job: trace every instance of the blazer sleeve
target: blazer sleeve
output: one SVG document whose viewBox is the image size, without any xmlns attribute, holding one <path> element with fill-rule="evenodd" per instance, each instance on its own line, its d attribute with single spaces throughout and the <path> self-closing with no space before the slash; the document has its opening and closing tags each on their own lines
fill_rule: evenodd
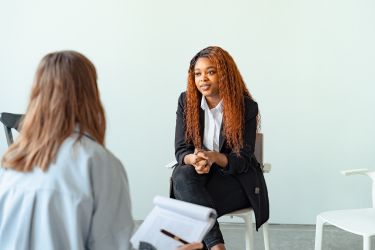
<svg viewBox="0 0 375 250">
<path fill-rule="evenodd" d="M 184 163 L 183 161 L 185 156 L 188 154 L 194 153 L 194 145 L 191 143 L 186 143 L 185 140 L 185 130 L 186 128 L 184 114 L 186 99 L 186 94 L 184 91 L 180 96 L 178 101 L 178 105 L 176 113 L 176 117 L 175 138 L 175 156 L 177 161 L 179 165 L 183 165 Z"/>
<path fill-rule="evenodd" d="M 244 106 L 245 104 L 245 118 L 244 141 L 244 146 L 240 151 L 239 155 L 232 151 L 225 153 L 228 159 L 228 165 L 222 169 L 223 172 L 234 175 L 243 173 L 248 171 L 251 166 L 252 162 L 251 160 L 254 153 L 256 134 L 257 122 L 258 108 L 258 104 L 245 96 Z"/>
</svg>

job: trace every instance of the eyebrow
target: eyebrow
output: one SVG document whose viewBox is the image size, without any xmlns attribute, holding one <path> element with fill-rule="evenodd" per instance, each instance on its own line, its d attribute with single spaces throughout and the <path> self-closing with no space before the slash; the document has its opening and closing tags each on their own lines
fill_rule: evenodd
<svg viewBox="0 0 375 250">
<path fill-rule="evenodd" d="M 207 70 L 212 69 L 216 70 L 216 67 L 212 66 L 210 66 L 205 69 Z M 194 71 L 196 71 L 201 70 L 199 68 L 195 68 Z"/>
</svg>

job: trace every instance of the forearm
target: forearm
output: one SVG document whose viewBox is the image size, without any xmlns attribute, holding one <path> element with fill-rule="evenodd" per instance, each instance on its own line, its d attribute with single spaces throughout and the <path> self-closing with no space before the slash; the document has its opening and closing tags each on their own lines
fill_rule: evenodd
<svg viewBox="0 0 375 250">
<path fill-rule="evenodd" d="M 214 153 L 214 158 L 213 156 L 214 163 L 218 165 L 218 166 L 222 168 L 226 168 L 228 164 L 228 159 L 226 155 L 221 153 L 215 152 Z"/>
</svg>

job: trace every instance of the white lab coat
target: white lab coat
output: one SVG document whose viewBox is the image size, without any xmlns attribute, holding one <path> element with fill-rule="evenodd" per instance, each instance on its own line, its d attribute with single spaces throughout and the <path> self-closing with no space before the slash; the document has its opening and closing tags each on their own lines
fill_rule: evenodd
<svg viewBox="0 0 375 250">
<path fill-rule="evenodd" d="M 54 161 L 45 173 L 36 166 L 32 172 L 27 173 L 10 170 L 1 170 L 0 175 L 0 249 L 15 249 L 19 250 L 28 249 L 56 249 L 101 249 L 105 250 L 118 249 L 131 250 L 129 241 L 134 227 L 131 211 L 131 206 L 127 176 L 121 162 L 105 148 L 87 136 L 83 136 L 80 140 L 76 141 L 79 134 L 75 133 L 63 142 Z"/>
</svg>

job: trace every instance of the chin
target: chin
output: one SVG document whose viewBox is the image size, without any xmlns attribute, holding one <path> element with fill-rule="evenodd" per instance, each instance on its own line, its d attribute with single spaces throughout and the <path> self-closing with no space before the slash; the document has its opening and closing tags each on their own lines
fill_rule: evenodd
<svg viewBox="0 0 375 250">
<path fill-rule="evenodd" d="M 201 94 L 206 97 L 210 97 L 212 95 L 211 91 L 202 91 Z"/>
</svg>

